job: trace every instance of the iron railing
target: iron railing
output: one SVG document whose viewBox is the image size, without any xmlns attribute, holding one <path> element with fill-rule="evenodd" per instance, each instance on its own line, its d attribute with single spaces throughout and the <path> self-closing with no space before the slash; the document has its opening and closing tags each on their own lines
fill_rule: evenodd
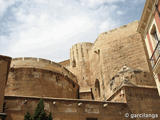
<svg viewBox="0 0 160 120">
<path fill-rule="evenodd" d="M 154 68 L 160 56 L 160 41 L 158 41 L 158 42 L 151 57 L 150 59 L 152 67 L 153 68 Z"/>
</svg>

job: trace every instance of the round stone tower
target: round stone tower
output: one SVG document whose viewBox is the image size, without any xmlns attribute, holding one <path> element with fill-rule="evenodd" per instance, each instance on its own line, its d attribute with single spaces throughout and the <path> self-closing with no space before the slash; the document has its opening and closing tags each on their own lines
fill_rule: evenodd
<svg viewBox="0 0 160 120">
<path fill-rule="evenodd" d="M 84 42 L 85 43 L 80 43 L 76 44 L 73 46 L 72 47 L 70 51 L 70 66 L 69 70 L 73 72 L 77 77 L 78 83 L 80 86 L 81 91 L 82 89 L 90 89 L 89 85 L 90 86 L 91 85 L 90 80 L 90 67 L 89 56 L 89 52 L 91 48 L 93 45 L 92 43 Z"/>
<path fill-rule="evenodd" d="M 79 86 L 78 86 L 76 77 L 70 72 L 62 66 L 54 62 L 48 60 L 37 58 L 16 58 L 12 60 L 11 65 L 11 69 L 10 69 L 8 81 L 5 93 L 6 96 L 11 96 L 9 95 L 16 96 L 32 96 L 45 97 L 64 98 L 78 98 L 78 92 Z"/>
</svg>

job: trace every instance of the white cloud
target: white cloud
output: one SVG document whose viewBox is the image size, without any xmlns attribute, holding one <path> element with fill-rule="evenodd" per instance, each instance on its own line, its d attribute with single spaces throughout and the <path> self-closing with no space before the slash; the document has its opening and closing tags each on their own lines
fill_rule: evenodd
<svg viewBox="0 0 160 120">
<path fill-rule="evenodd" d="M 1 17 L 8 8 L 9 7 L 15 3 L 17 1 L 15 0 L 0 0 L 0 15 Z"/>
<path fill-rule="evenodd" d="M 106 3 L 109 4 L 119 2 L 123 2 L 126 0 L 80 0 L 82 5 L 86 5 L 90 7 L 95 7 Z"/>
<path fill-rule="evenodd" d="M 110 19 L 107 20 L 101 23 L 99 27 L 101 32 L 104 32 L 112 29 L 116 27 L 117 25 L 118 27 L 118 23 L 116 23 Z"/>
<path fill-rule="evenodd" d="M 119 15 L 124 15 L 126 13 L 124 11 L 118 10 L 116 13 Z"/>
<path fill-rule="evenodd" d="M 132 2 L 136 4 L 138 3 L 138 4 L 146 1 L 147 0 L 133 0 Z"/>
<path fill-rule="evenodd" d="M 94 42 L 99 33 L 106 31 L 119 25 L 119 21 L 112 19 L 112 14 L 117 8 L 117 6 L 113 4 L 111 5 L 100 6 L 98 9 L 93 10 L 88 7 L 81 5 L 78 1 L 72 0 L 31 0 L 21 1 L 22 3 L 17 7 L 12 6 L 12 13 L 15 18 L 16 22 L 14 21 L 7 21 L 6 24 L 9 24 L 13 27 L 9 28 L 11 32 L 9 36 L 0 36 L 0 41 L 2 39 L 9 42 L 6 48 L 3 53 L 13 57 L 28 56 L 36 57 L 40 57 L 57 61 L 63 60 L 69 58 L 69 48 L 74 44 L 78 42 L 87 41 Z M 99 5 L 105 2 L 112 3 L 120 1 L 125 1 L 123 0 L 88 0 L 92 5 L 99 4 Z M 80 1 L 83 2 L 85 1 Z"/>
</svg>

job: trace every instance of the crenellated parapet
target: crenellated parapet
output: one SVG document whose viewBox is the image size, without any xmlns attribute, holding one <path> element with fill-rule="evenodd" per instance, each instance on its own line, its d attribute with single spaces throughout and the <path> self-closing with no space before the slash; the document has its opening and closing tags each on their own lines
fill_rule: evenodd
<svg viewBox="0 0 160 120">
<path fill-rule="evenodd" d="M 52 71 L 58 73 L 63 74 L 74 81 L 75 83 L 77 82 L 76 77 L 76 76 L 64 67 L 61 65 L 55 62 L 48 60 L 40 58 L 24 57 L 20 58 L 14 58 L 11 63 L 11 68 L 36 68 Z"/>
<path fill-rule="evenodd" d="M 71 72 L 61 65 L 51 61 L 43 59 L 37 58 L 16 58 L 12 60 L 11 64 L 11 68 L 9 74 L 8 81 L 5 93 L 5 95 L 33 96 L 50 97 L 57 98 L 78 98 L 78 94 L 79 86 L 77 83 L 77 78 Z"/>
</svg>

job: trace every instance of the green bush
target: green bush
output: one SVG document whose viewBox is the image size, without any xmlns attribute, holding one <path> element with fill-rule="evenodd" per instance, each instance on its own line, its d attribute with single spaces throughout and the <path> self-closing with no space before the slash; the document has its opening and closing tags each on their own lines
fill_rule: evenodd
<svg viewBox="0 0 160 120">
<path fill-rule="evenodd" d="M 32 117 L 28 111 L 24 117 L 24 120 L 53 120 L 51 112 L 48 116 L 46 113 L 44 109 L 44 104 L 43 99 L 40 99 L 40 100 L 35 110 L 35 112 L 33 116 Z"/>
</svg>

